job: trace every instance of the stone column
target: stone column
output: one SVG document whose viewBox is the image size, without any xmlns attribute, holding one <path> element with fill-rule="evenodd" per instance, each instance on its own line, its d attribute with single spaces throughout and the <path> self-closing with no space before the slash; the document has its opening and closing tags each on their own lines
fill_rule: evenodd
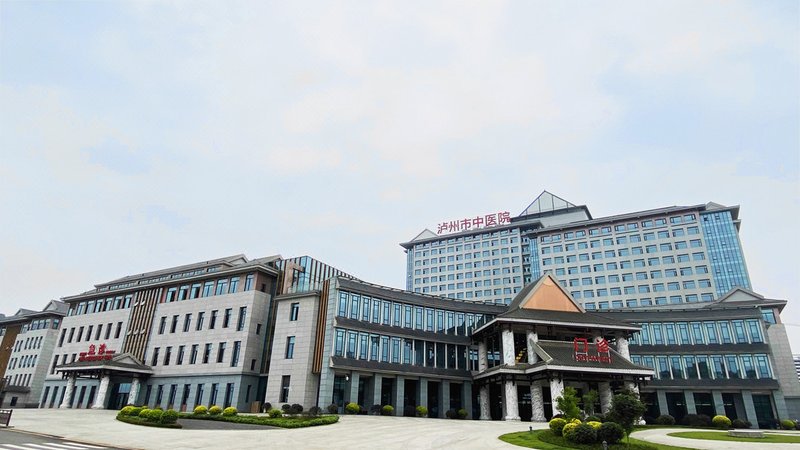
<svg viewBox="0 0 800 450">
<path fill-rule="evenodd" d="M 137 405 L 137 400 L 140 390 L 141 385 L 138 377 L 133 377 L 131 384 L 131 388 L 129 393 L 128 404 L 133 405 Z"/>
<path fill-rule="evenodd" d="M 564 413 L 558 408 L 556 400 L 557 398 L 562 396 L 564 388 L 563 381 L 558 377 L 554 377 L 550 379 L 551 400 L 553 409 L 553 414 Z"/>
<path fill-rule="evenodd" d="M 718 390 L 712 390 L 712 396 L 716 415 L 725 415 L 724 403 L 722 396 L 722 392 Z M 755 424 L 755 422 L 752 423 Z"/>
<path fill-rule="evenodd" d="M 75 388 L 76 376 L 73 374 L 69 374 L 67 380 L 67 384 L 63 396 L 63 400 L 59 407 L 59 408 L 63 409 L 70 408 L 73 394 Z M 752 404 L 752 398 L 751 401 Z"/>
<path fill-rule="evenodd" d="M 534 331 L 527 331 L 527 337 L 526 341 L 527 345 L 527 355 L 529 364 L 534 364 L 539 361 L 538 355 L 534 352 L 535 345 L 538 341 L 538 334 Z"/>
<path fill-rule="evenodd" d="M 687 414 L 697 414 L 695 401 L 694 398 L 694 391 L 685 390 L 684 393 L 685 401 L 687 412 Z"/>
<path fill-rule="evenodd" d="M 480 387 L 479 392 L 480 419 L 481 420 L 491 420 L 491 417 L 489 405 L 489 388 L 486 384 Z"/>
<path fill-rule="evenodd" d="M 373 374 L 373 394 L 372 405 L 381 405 L 382 391 L 382 377 L 378 374 Z"/>
<path fill-rule="evenodd" d="M 439 418 L 446 418 L 446 413 L 450 408 L 450 384 L 448 380 L 443 380 L 440 382 L 439 399 L 439 403 L 440 407 L 439 412 Z"/>
<path fill-rule="evenodd" d="M 611 389 L 609 382 L 598 382 L 600 404 L 602 413 L 605 414 L 611 409 L 611 404 L 613 395 Z"/>
<path fill-rule="evenodd" d="M 750 422 L 754 428 L 759 428 L 757 415 L 755 409 L 754 403 L 752 397 L 752 392 L 749 390 L 742 390 L 741 392 L 745 408 L 745 412 L 747 417 L 746 420 Z M 724 407 L 723 412 L 718 414 L 724 414 Z"/>
<path fill-rule="evenodd" d="M 395 380 L 395 411 L 395 415 L 402 417 L 404 408 L 404 378 L 398 375 Z"/>
<path fill-rule="evenodd" d="M 110 377 L 108 373 L 104 373 L 101 377 L 100 384 L 94 403 L 91 408 L 94 409 L 105 409 L 105 399 L 107 395 L 110 381 Z"/>
<path fill-rule="evenodd" d="M 479 372 L 484 372 L 488 367 L 488 361 L 487 346 L 485 341 L 481 340 L 478 345 L 478 351 L 479 361 L 478 366 Z"/>
<path fill-rule="evenodd" d="M 521 420 L 519 415 L 518 406 L 518 399 L 516 382 L 511 381 L 505 381 L 505 415 L 504 420 L 509 421 L 517 421 Z"/>
<path fill-rule="evenodd" d="M 617 352 L 626 359 L 630 360 L 629 344 L 628 340 L 624 335 L 620 334 L 616 336 L 616 342 Z"/>
<path fill-rule="evenodd" d="M 419 406 L 423 406 L 427 408 L 428 404 L 427 399 L 428 401 L 428 381 L 424 378 L 420 378 L 418 384 L 419 388 L 418 390 L 419 400 L 417 403 Z"/>
<path fill-rule="evenodd" d="M 665 415 L 669 414 L 669 409 L 666 397 L 666 392 L 663 390 L 657 390 L 657 395 L 659 410 L 659 415 Z"/>
<path fill-rule="evenodd" d="M 509 366 L 515 365 L 515 359 L 514 336 L 512 330 L 508 329 L 502 330 L 502 341 L 503 363 Z"/>
<path fill-rule="evenodd" d="M 546 422 L 544 407 L 542 386 L 537 382 L 535 382 L 530 386 L 531 394 L 532 415 L 531 422 Z"/>
<path fill-rule="evenodd" d="M 359 373 L 353 371 L 350 375 L 350 381 L 349 402 L 358 404 L 359 383 L 360 377 Z"/>
<path fill-rule="evenodd" d="M 776 417 L 779 419 L 786 417 L 789 417 L 789 415 L 784 396 L 782 391 L 777 390 L 772 391 L 772 396 L 774 401 L 776 413 Z"/>
<path fill-rule="evenodd" d="M 473 398 L 472 391 L 472 383 L 468 381 L 462 383 L 462 390 L 461 394 L 462 400 L 462 407 L 466 410 L 467 414 L 466 419 L 472 419 L 472 402 Z"/>
</svg>

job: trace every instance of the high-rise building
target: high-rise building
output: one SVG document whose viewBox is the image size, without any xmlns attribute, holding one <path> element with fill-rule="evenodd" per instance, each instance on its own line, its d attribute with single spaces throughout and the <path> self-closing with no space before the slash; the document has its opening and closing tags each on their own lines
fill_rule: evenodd
<svg viewBox="0 0 800 450">
<path fill-rule="evenodd" d="M 515 218 L 503 212 L 466 219 L 443 222 L 437 226 L 437 234 L 427 228 L 409 242 L 402 243 L 407 255 L 407 290 L 459 299 L 509 304 L 515 295 L 525 286 L 545 274 L 552 274 L 586 310 L 602 310 L 709 302 L 737 287 L 749 289 L 751 285 L 738 235 L 740 223 L 738 206 L 729 207 L 714 203 L 667 207 L 594 219 L 586 206 L 578 206 L 548 192 L 544 191 Z"/>
</svg>

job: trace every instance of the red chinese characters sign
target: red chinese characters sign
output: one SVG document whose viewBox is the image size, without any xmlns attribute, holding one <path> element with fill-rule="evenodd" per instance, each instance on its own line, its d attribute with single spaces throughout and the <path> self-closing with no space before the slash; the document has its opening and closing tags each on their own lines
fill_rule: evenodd
<svg viewBox="0 0 800 450">
<path fill-rule="evenodd" d="M 573 342 L 575 360 L 581 362 L 589 362 L 612 363 L 608 341 L 602 337 L 595 342 L 595 354 L 589 354 L 589 343 L 587 338 L 575 338 Z"/>
<path fill-rule="evenodd" d="M 90 361 L 94 361 L 111 360 L 115 354 L 115 350 L 108 350 L 105 344 L 101 344 L 98 349 L 93 343 L 89 347 L 88 352 L 80 352 L 78 360 L 79 362 Z"/>
<path fill-rule="evenodd" d="M 443 222 L 438 225 L 437 234 L 450 233 L 499 225 L 506 224 L 511 222 L 509 211 L 504 211 L 493 214 L 478 216 L 472 219 L 468 218 L 457 220 Z"/>
</svg>

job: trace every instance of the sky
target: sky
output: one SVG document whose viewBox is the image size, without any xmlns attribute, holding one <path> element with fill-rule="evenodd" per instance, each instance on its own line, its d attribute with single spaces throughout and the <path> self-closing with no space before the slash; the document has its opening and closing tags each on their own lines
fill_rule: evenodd
<svg viewBox="0 0 800 450">
<path fill-rule="evenodd" d="M 405 283 L 405 255 L 399 244 L 446 220 L 505 211 L 517 215 L 544 189 L 574 203 L 588 206 L 594 218 L 667 206 L 713 202 L 741 206 L 741 239 L 754 291 L 790 302 L 782 314 L 796 352 L 800 353 L 800 236 L 800 3 L 793 1 L 446 2 L 66 1 L 1 1 L 0 6 L 0 286 L 0 312 L 43 308 L 50 299 L 76 294 L 117 277 L 242 253 L 249 257 L 310 255 L 365 280 L 402 289 Z"/>
</svg>

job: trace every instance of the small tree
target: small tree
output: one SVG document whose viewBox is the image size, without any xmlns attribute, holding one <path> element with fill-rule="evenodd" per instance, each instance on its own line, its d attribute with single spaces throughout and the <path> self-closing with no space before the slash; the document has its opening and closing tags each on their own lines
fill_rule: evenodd
<svg viewBox="0 0 800 450">
<path fill-rule="evenodd" d="M 561 396 L 556 399 L 557 407 L 561 412 L 564 418 L 569 421 L 580 417 L 581 412 L 578 406 L 578 402 L 577 391 L 571 387 L 566 387 Z"/>
<path fill-rule="evenodd" d="M 632 431 L 637 420 L 646 410 L 645 404 L 640 401 L 637 394 L 629 390 L 623 390 L 612 398 L 612 402 L 611 409 L 608 416 L 612 421 L 617 423 L 624 429 L 629 447 L 629 436 Z"/>
<path fill-rule="evenodd" d="M 583 402 L 584 410 L 587 416 L 592 416 L 595 412 L 595 407 L 597 402 L 599 398 L 599 393 L 595 390 L 590 390 L 585 394 L 584 394 L 582 398 Z"/>
</svg>

